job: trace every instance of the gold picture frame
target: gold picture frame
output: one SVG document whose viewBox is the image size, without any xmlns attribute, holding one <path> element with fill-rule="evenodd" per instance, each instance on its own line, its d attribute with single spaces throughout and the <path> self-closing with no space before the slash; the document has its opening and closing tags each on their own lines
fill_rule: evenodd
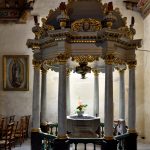
<svg viewBox="0 0 150 150">
<path fill-rule="evenodd" d="M 6 91 L 28 91 L 29 89 L 29 55 L 4 55 L 3 58 L 3 89 Z"/>
</svg>

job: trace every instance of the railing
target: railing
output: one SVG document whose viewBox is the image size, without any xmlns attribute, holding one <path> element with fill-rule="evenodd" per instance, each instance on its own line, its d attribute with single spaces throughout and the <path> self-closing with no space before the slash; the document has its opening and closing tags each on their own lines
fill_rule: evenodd
<svg viewBox="0 0 150 150">
<path fill-rule="evenodd" d="M 78 150 L 78 148 L 82 149 L 81 148 L 84 150 L 87 150 L 87 146 L 89 146 L 91 149 L 96 150 L 101 150 L 101 144 L 103 143 L 103 139 L 97 138 L 69 138 L 71 139 L 67 139 L 69 140 L 70 148 L 73 148 L 74 150 Z"/>
<path fill-rule="evenodd" d="M 49 132 L 48 131 L 49 134 L 57 136 L 58 132 L 58 123 L 53 123 L 55 124 L 48 124 Z"/>
<path fill-rule="evenodd" d="M 126 139 L 131 135 L 128 133 L 126 133 L 122 135 L 115 136 L 115 139 L 118 141 L 117 150 L 127 150 L 127 146 Z"/>
<path fill-rule="evenodd" d="M 90 149 L 95 150 L 105 150 L 110 149 L 106 147 L 112 145 L 114 142 L 114 146 L 113 150 L 137 150 L 137 146 L 136 139 L 137 135 L 136 134 L 126 133 L 122 135 L 115 136 L 113 141 L 108 141 L 102 138 L 71 138 L 65 139 L 61 141 L 61 139 L 56 139 L 56 137 L 54 134 L 58 135 L 57 134 L 57 132 L 58 124 L 52 124 L 50 125 L 49 126 L 49 133 L 42 133 L 44 132 L 39 133 L 38 137 L 36 137 L 34 145 L 35 143 L 36 148 L 36 150 L 59 150 L 59 144 L 62 144 L 63 142 L 63 146 L 66 145 L 64 146 L 68 148 L 64 148 L 60 147 L 64 150 L 86 150 L 90 148 Z M 104 136 L 104 123 L 101 123 L 99 127 L 99 136 Z M 38 143 L 40 143 L 38 147 L 36 144 Z M 34 147 L 33 150 L 35 149 Z M 38 140 L 39 142 L 37 142 Z"/>
<path fill-rule="evenodd" d="M 57 137 L 46 133 L 41 132 L 40 135 L 41 146 L 41 150 L 52 150 L 54 141 L 54 139 Z"/>
</svg>

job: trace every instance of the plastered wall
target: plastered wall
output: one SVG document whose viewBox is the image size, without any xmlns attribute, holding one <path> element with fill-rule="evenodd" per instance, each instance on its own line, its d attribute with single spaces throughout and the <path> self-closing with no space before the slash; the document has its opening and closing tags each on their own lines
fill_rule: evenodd
<svg viewBox="0 0 150 150">
<path fill-rule="evenodd" d="M 145 124 L 145 135 L 146 141 L 150 142 L 150 130 L 149 126 L 150 122 L 150 108 L 149 110 L 150 102 L 150 81 L 149 77 L 150 73 L 150 52 L 147 51 L 150 51 L 150 43 L 149 45 L 150 41 L 150 15 L 146 17 L 144 21 L 144 50 L 149 50 L 144 52 L 144 114 L 145 120 L 144 118 Z"/>
</svg>

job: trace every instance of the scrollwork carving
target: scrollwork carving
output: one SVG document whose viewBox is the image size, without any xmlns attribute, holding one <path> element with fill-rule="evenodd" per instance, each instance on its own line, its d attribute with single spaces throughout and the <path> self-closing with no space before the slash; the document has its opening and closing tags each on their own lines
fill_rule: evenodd
<svg viewBox="0 0 150 150">
<path fill-rule="evenodd" d="M 73 31 L 77 31 L 77 32 L 81 31 L 85 31 L 83 32 L 88 31 L 96 31 L 101 30 L 102 27 L 101 22 L 95 19 L 89 19 L 91 18 L 87 19 L 81 19 L 76 21 L 72 23 L 71 28 Z"/>
<path fill-rule="evenodd" d="M 99 60 L 99 56 L 94 56 L 90 55 L 84 56 L 86 55 L 82 56 L 72 56 L 72 60 L 74 61 L 74 60 L 79 63 L 84 62 L 92 62 L 98 60 Z"/>
<path fill-rule="evenodd" d="M 137 64 L 137 61 L 135 60 L 131 61 L 127 61 L 127 62 L 129 69 L 135 68 Z"/>
</svg>

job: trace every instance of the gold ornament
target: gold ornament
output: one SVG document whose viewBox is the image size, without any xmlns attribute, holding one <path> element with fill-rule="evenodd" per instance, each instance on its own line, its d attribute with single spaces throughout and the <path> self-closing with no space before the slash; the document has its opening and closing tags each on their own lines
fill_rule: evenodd
<svg viewBox="0 0 150 150">
<path fill-rule="evenodd" d="M 81 19 L 73 22 L 71 26 L 71 29 L 74 31 L 78 31 L 76 32 L 83 31 L 92 31 L 92 32 L 101 30 L 102 28 L 101 22 L 95 19 L 94 19 L 88 18 L 90 19 Z"/>
<path fill-rule="evenodd" d="M 84 56 L 72 56 L 72 60 L 74 61 L 74 60 L 79 63 L 82 62 L 92 62 L 98 60 L 99 60 L 99 56 L 86 55 Z"/>
</svg>

